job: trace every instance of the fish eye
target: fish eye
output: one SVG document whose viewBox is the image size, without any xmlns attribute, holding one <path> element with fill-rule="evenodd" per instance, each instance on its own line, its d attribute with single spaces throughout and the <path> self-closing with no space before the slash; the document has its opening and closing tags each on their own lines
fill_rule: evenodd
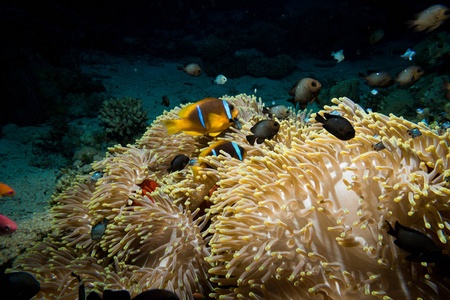
<svg viewBox="0 0 450 300">
<path fill-rule="evenodd" d="M 317 85 L 315 81 L 312 81 L 311 84 L 312 87 L 316 87 Z"/>
<path fill-rule="evenodd" d="M 7 230 L 11 229 L 9 227 L 9 226 L 6 225 L 4 228 Z"/>
<path fill-rule="evenodd" d="M 230 111 L 233 110 L 234 110 L 234 105 L 231 104 L 229 105 Z"/>
</svg>

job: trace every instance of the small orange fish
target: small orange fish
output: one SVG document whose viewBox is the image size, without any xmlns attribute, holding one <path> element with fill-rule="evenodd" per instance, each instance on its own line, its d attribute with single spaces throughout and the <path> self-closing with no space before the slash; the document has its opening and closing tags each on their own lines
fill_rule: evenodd
<svg viewBox="0 0 450 300">
<path fill-rule="evenodd" d="M 150 195 L 150 193 L 152 193 L 154 191 L 159 187 L 160 187 L 158 183 L 156 181 L 149 179 L 145 179 L 139 186 L 141 189 L 140 193 L 138 194 L 145 195 L 154 203 L 154 201 Z M 133 202 L 132 205 L 135 206 L 142 206 L 141 204 L 134 200 L 131 201 Z"/>
<path fill-rule="evenodd" d="M 230 104 L 225 100 L 214 98 L 206 98 L 183 108 L 178 114 L 181 119 L 167 120 L 163 121 L 169 135 L 174 134 L 180 131 L 195 136 L 207 134 L 211 136 L 216 136 L 229 127 L 234 121 L 235 123 L 238 112 L 237 108 Z"/>
<path fill-rule="evenodd" d="M 13 196 L 15 195 L 15 191 L 12 188 L 5 184 L 1 183 L 0 184 L 0 197 L 6 197 Z"/>
<path fill-rule="evenodd" d="M 308 104 L 312 104 L 314 101 L 318 101 L 318 95 L 321 89 L 321 85 L 319 81 L 311 78 L 302 78 L 304 79 L 297 80 L 292 87 L 289 92 L 288 92 L 290 96 L 295 97 L 288 100 L 287 101 L 292 103 L 295 107 L 298 102 L 300 109 L 305 109 Z"/>
<path fill-rule="evenodd" d="M 406 86 L 410 86 L 414 84 L 415 82 L 419 80 L 424 73 L 423 69 L 417 66 L 411 66 L 407 68 L 398 73 L 395 81 L 399 83 L 399 87 L 406 85 Z"/>
<path fill-rule="evenodd" d="M 378 87 L 385 88 L 390 86 L 395 83 L 395 82 L 390 75 L 386 72 L 384 72 L 368 71 L 368 74 L 366 75 L 359 73 L 359 78 L 367 81 L 364 83 L 368 86 L 373 87 Z"/>
<path fill-rule="evenodd" d="M 444 21 L 450 17 L 450 11 L 446 6 L 438 4 L 439 5 L 434 5 L 430 7 L 416 15 L 416 20 L 409 21 L 409 26 L 415 30 L 419 32 L 426 30 L 426 32 L 430 32 L 434 30 L 440 26 Z"/>
<path fill-rule="evenodd" d="M 195 63 L 191 63 L 184 66 L 185 67 L 178 66 L 177 69 L 183 71 L 189 75 L 196 77 L 200 76 L 202 72 L 202 71 L 199 65 Z"/>
<path fill-rule="evenodd" d="M 450 100 L 450 83 L 443 77 L 441 77 L 443 81 L 442 91 L 443 90 L 445 90 L 445 95 L 446 99 Z"/>
</svg>

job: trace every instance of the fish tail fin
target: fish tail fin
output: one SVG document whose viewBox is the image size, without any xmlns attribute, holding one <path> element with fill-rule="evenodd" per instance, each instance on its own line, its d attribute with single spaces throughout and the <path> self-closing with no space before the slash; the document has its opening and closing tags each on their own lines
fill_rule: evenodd
<svg viewBox="0 0 450 300">
<path fill-rule="evenodd" d="M 246 136 L 246 138 L 249 143 L 249 144 L 253 146 L 255 142 L 256 138 L 256 136 L 254 135 L 250 135 Z"/>
<path fill-rule="evenodd" d="M 389 227 L 389 230 L 386 232 L 390 235 L 395 237 L 397 236 L 397 232 L 396 231 L 392 226 L 386 219 L 385 221 Z"/>
<path fill-rule="evenodd" d="M 417 20 L 409 20 L 411 21 L 407 21 L 406 24 L 409 30 L 410 29 L 411 29 L 415 31 L 421 31 L 425 30 L 418 27 L 420 27 L 417 22 Z"/>
<path fill-rule="evenodd" d="M 167 120 L 163 121 L 164 126 L 166 127 L 167 133 L 169 135 L 171 135 L 177 133 L 183 129 L 181 125 L 182 125 L 183 120 L 181 119 L 177 119 L 173 120 Z"/>
<path fill-rule="evenodd" d="M 292 103 L 295 109 L 296 107 L 297 101 L 296 103 L 295 98 L 289 98 L 291 99 L 287 99 L 286 101 L 291 103 L 291 105 Z"/>
<path fill-rule="evenodd" d="M 326 119 L 318 113 L 317 112 L 315 119 L 316 121 L 321 123 L 324 124 L 326 123 Z"/>
</svg>

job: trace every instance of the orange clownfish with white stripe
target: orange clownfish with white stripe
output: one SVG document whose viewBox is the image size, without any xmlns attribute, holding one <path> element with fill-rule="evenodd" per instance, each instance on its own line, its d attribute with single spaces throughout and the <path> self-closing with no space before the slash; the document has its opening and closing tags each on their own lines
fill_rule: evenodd
<svg viewBox="0 0 450 300">
<path fill-rule="evenodd" d="M 178 114 L 181 119 L 169 120 L 163 121 L 169 135 L 174 134 L 181 131 L 187 134 L 199 136 L 198 135 L 208 134 L 211 136 L 216 136 L 231 126 L 235 122 L 239 125 L 238 121 L 236 118 L 238 111 L 236 107 L 225 100 L 209 97 L 211 98 L 206 98 L 183 108 Z"/>
</svg>

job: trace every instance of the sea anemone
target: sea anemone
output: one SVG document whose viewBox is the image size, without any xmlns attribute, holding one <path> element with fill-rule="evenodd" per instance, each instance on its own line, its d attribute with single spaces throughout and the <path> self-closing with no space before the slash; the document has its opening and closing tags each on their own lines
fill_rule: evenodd
<svg viewBox="0 0 450 300">
<path fill-rule="evenodd" d="M 216 276 L 210 279 L 218 285 L 213 296 L 228 299 L 299 299 L 320 296 L 335 299 L 372 296 L 381 298 L 408 299 L 433 293 L 441 294 L 448 292 L 439 277 L 424 276 L 428 270 L 404 260 L 408 253 L 397 248 L 388 234 L 385 221 L 397 221 L 426 233 L 442 248 L 446 248 L 449 228 L 448 218 L 448 197 L 450 192 L 446 178 L 449 166 L 448 133 L 438 136 L 422 124 L 417 125 L 398 117 L 365 112 L 362 108 L 345 98 L 332 100 L 337 106 L 324 108 L 329 111 L 336 110 L 351 121 L 357 133 L 356 137 L 348 142 L 337 139 L 316 124 L 299 128 L 290 142 L 286 143 L 287 137 L 292 135 L 293 121 L 282 121 L 278 137 L 259 148 L 259 155 L 253 155 L 238 166 L 225 167 L 219 174 L 223 179 L 217 184 L 222 187 L 214 194 L 210 213 L 214 215 L 209 231 L 213 236 L 210 242 L 211 256 L 206 259 L 215 266 L 209 271 Z M 413 138 L 407 134 L 407 129 L 418 128 L 423 135 Z M 380 142 L 384 144 L 385 150 L 375 151 L 372 146 Z"/>
<path fill-rule="evenodd" d="M 104 159 L 93 164 L 94 172 L 101 172 L 103 177 L 94 182 L 81 176 L 55 199 L 53 234 L 17 260 L 12 271 L 25 270 L 36 276 L 43 287 L 38 297 L 49 299 L 76 299 L 77 279 L 70 275 L 72 271 L 81 277 L 88 291 L 101 292 L 105 289 L 127 289 L 134 295 L 151 288 L 163 288 L 173 291 L 184 299 L 193 299 L 195 292 L 218 299 L 353 299 L 359 298 L 410 299 L 420 297 L 443 297 L 450 294 L 437 265 L 406 261 L 409 253 L 396 246 L 385 222 L 397 222 L 426 234 L 447 254 L 450 227 L 448 200 L 450 193 L 447 180 L 449 173 L 449 131 L 441 135 L 431 130 L 423 123 L 415 124 L 401 118 L 366 111 L 347 98 L 333 99 L 334 106 L 323 108 L 328 112 L 335 110 L 355 127 L 356 136 L 348 141 L 342 141 L 330 134 L 305 111 L 281 121 L 277 136 L 261 144 L 249 145 L 245 137 L 256 122 L 267 118 L 262 111 L 262 104 L 254 97 L 239 95 L 234 97 L 221 97 L 238 107 L 242 129 L 230 128 L 217 139 L 234 141 L 246 150 L 247 156 L 242 162 L 225 153 L 203 158 L 210 168 L 200 167 L 195 176 L 189 167 L 172 173 L 166 172 L 171 160 L 180 153 L 193 158 L 217 140 L 203 136 L 195 137 L 180 133 L 168 137 L 162 124 L 163 120 L 177 117 L 179 107 L 159 117 L 136 144 L 111 148 Z M 99 241 L 91 240 L 91 228 L 106 218 L 107 222 L 104 234 Z M 155 180 L 160 186 L 153 192 L 145 193 L 142 185 L 145 180 Z"/>
</svg>

